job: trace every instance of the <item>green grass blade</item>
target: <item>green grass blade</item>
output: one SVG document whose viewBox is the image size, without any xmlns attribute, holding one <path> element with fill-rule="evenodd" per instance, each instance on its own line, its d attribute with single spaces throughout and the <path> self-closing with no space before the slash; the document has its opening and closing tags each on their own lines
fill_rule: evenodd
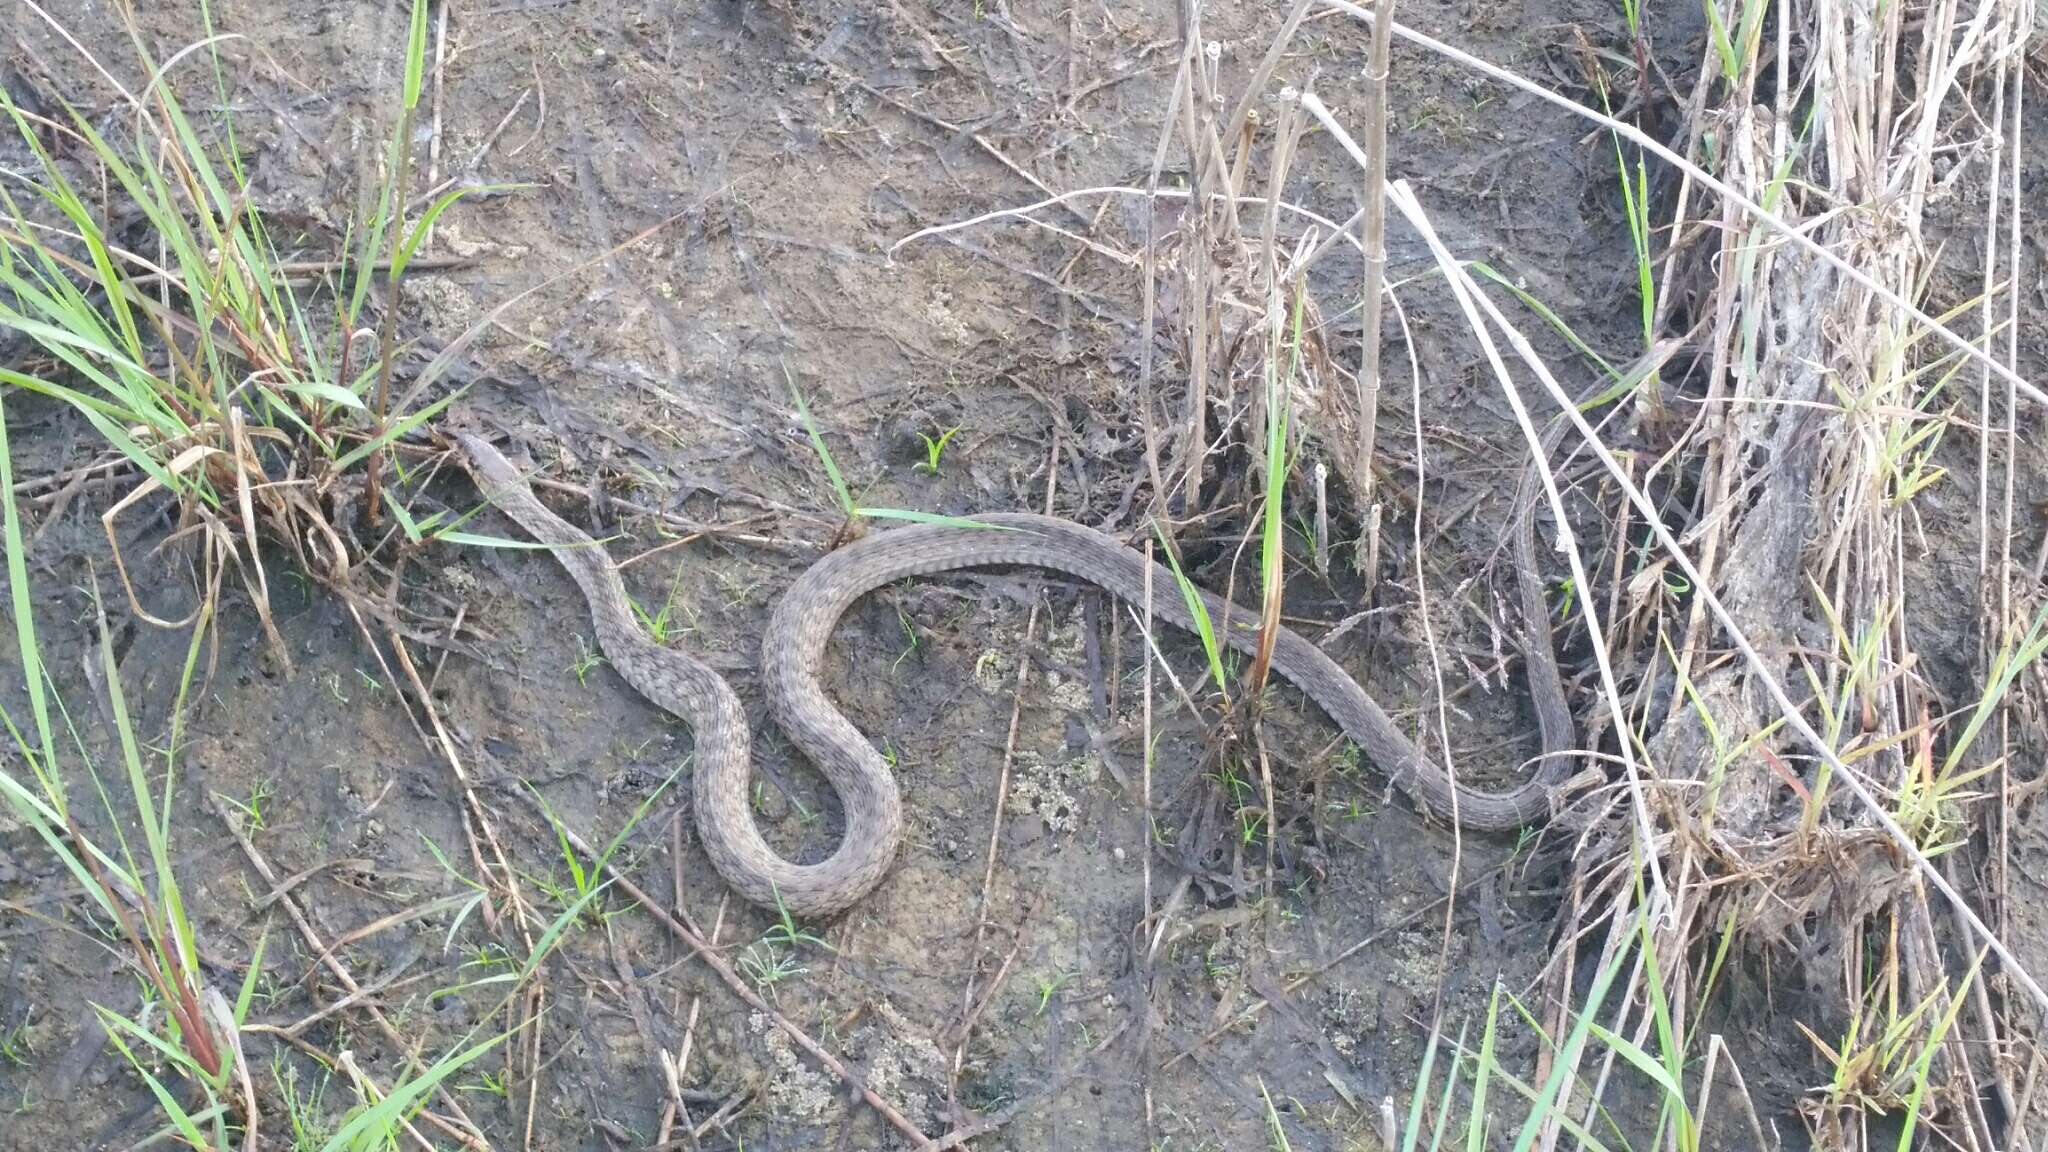
<svg viewBox="0 0 2048 1152">
<path fill-rule="evenodd" d="M 390 274 L 394 279 L 401 277 L 415 256 L 419 247 L 443 213 L 466 196 L 473 194 L 502 192 L 518 188 L 534 187 L 528 184 L 498 184 L 494 185 L 461 187 L 445 194 L 435 201 L 412 227 L 391 263 Z"/>
<path fill-rule="evenodd" d="M 1995 673 L 1973 710 L 1964 730 L 1951 747 L 1943 763 L 1940 775 L 1945 777 L 1951 774 L 1998 709 L 2017 677 L 2048 649 L 2048 637 L 2043 634 L 2044 623 L 2048 623 L 2048 608 L 2044 608 L 2034 619 L 2016 651 L 2001 653 L 1995 665 Z"/>
<path fill-rule="evenodd" d="M 566 827 L 538 791 L 530 783 L 526 783 L 526 788 L 540 806 L 552 829 L 556 832 L 559 849 L 569 868 L 576 891 L 580 894 L 589 891 L 588 879 L 579 857 L 571 843 Z"/>
<path fill-rule="evenodd" d="M 789 386 L 798 413 L 814 449 L 827 473 L 830 482 L 845 514 L 850 518 L 856 518 L 860 512 L 839 468 L 816 425 L 804 396 L 791 379 Z"/>
<path fill-rule="evenodd" d="M 210 1149 L 216 1146 L 197 1127 L 202 1117 L 188 1113 L 176 1096 L 152 1073 L 150 1065 L 129 1045 L 130 1038 L 139 1041 L 181 1063 L 179 1055 L 148 1032 L 103 1007 L 93 1005 L 108 1039 L 142 1078 L 164 1113 L 171 1120 L 171 1127 L 195 1149 Z"/>
<path fill-rule="evenodd" d="M 1561 1108 L 1557 1099 L 1566 1078 L 1577 1066 L 1579 1055 L 1595 1025 L 1594 1021 L 1613 982 L 1627 961 L 1631 949 L 1624 948 L 1619 950 L 1609 966 L 1597 974 L 1576 1024 L 1553 1062 L 1552 1073 L 1540 1090 L 1513 1147 L 1515 1152 L 1529 1152 L 1548 1119 Z"/>
<path fill-rule="evenodd" d="M 1899 1152 L 1910 1152 L 1914 1147 L 1913 1138 L 1922 1109 L 1922 1103 L 1926 1093 L 1933 1056 L 1952 1027 L 1988 951 L 1980 950 L 1958 989 L 1950 996 L 1947 1010 L 1932 1032 L 1915 1060 L 1913 1088 L 1906 1102 L 1906 1111 L 1898 1145 Z"/>
<path fill-rule="evenodd" d="M 1453 1050 L 1454 1056 L 1445 1069 L 1444 1087 L 1431 1133 L 1429 1152 L 1440 1152 L 1445 1133 L 1448 1129 L 1450 1111 L 1456 1095 L 1459 1067 L 1459 1062 L 1455 1055 L 1465 1050 L 1466 1027 L 1461 1025 L 1460 1033 Z"/>
<path fill-rule="evenodd" d="M 29 824 L 52 852 L 65 866 L 81 889 L 99 905 L 102 913 L 111 918 L 116 914 L 109 896 L 59 832 L 64 820 L 46 802 L 7 772 L 0 770 L 0 800 L 5 800 L 18 816 Z M 17 746 L 26 753 L 28 746 L 9 718 L 7 726 L 16 739 Z"/>
<path fill-rule="evenodd" d="M 246 1022 L 257 984 L 260 977 L 267 944 L 268 924 L 256 942 L 248 968 L 234 1005 L 233 1018 L 238 1028 Z"/>
<path fill-rule="evenodd" d="M 531 978 L 562 937 L 589 905 L 613 885 L 609 878 L 588 888 L 559 915 L 550 924 L 535 944 L 531 953 L 521 968 L 518 979 L 521 983 Z"/>
<path fill-rule="evenodd" d="M 1485 1145 L 1487 1089 L 1495 1060 L 1495 1047 L 1502 985 L 1497 978 L 1491 995 L 1475 1072 L 1467 1123 L 1466 1152 L 1484 1152 Z"/>
<path fill-rule="evenodd" d="M 1638 919 L 1639 946 L 1642 950 L 1644 983 L 1650 1013 L 1654 1023 L 1662 1058 L 1658 1075 L 1651 1076 L 1666 1092 L 1665 1104 L 1678 1126 L 1678 1148 L 1690 1152 L 1696 1144 L 1696 1126 L 1683 1090 L 1683 1039 L 1677 1032 L 1662 982 L 1650 917 L 1645 916 Z M 1636 883 L 1638 905 L 1648 903 L 1642 875 L 1638 873 Z"/>
<path fill-rule="evenodd" d="M 1730 40 L 1726 26 L 1715 0 L 1702 0 L 1709 27 L 1710 38 L 1720 63 L 1723 76 L 1732 85 L 1738 81 L 1741 66 L 1734 45 Z"/>
<path fill-rule="evenodd" d="M 555 546 L 549 544 L 473 533 L 457 530 L 434 533 L 434 539 L 458 545 L 515 550 L 547 550 Z"/>
<path fill-rule="evenodd" d="M 858 517 L 900 521 L 937 526 L 967 529 L 997 531 L 1015 531 L 1017 526 L 994 523 L 967 518 L 927 513 L 911 510 L 860 506 L 854 510 Z"/>
<path fill-rule="evenodd" d="M 385 432 L 368 440 L 340 458 L 333 466 L 338 470 L 347 469 L 394 441 L 412 432 L 442 412 L 467 391 L 466 387 L 450 394 L 419 410 L 394 421 Z"/>
<path fill-rule="evenodd" d="M 1403 1134 L 1401 1152 L 1416 1152 L 1420 1136 L 1425 1104 L 1428 1094 L 1439 1044 L 1439 1036 L 1435 1028 L 1431 1028 L 1418 1076 L 1418 1087 L 1412 1096 Z"/>
<path fill-rule="evenodd" d="M 1270 1095 L 1261 1076 L 1258 1080 L 1258 1087 L 1264 1104 L 1270 1152 L 1292 1152 L 1292 1146 Z"/>
<path fill-rule="evenodd" d="M 1601 1041 L 1656 1084 L 1667 1101 L 1682 1096 L 1682 1088 L 1660 1061 L 1639 1046 L 1594 1022 L 1590 1027 L 1592 1037 Z"/>
<path fill-rule="evenodd" d="M 1576 331 L 1546 304 L 1499 271 L 1482 262 L 1474 262 L 1468 266 L 1474 272 L 1501 286 L 1542 319 L 1578 352 L 1598 365 L 1604 374 L 1617 382 L 1623 380 L 1623 374 L 1579 336 Z"/>
<path fill-rule="evenodd" d="M 168 810 L 159 806 L 153 794 L 127 705 L 107 619 L 95 596 L 101 647 L 101 668 L 138 820 L 142 826 L 150 861 L 157 874 L 158 906 L 184 972 L 198 971 L 196 950 L 175 876 L 168 840 Z"/>
<path fill-rule="evenodd" d="M 355 1152 L 373 1146 L 365 1142 L 368 1138 L 381 1136 L 390 1139 L 414 1106 L 448 1078 L 503 1042 L 506 1037 L 502 1035 L 440 1060 L 418 1077 L 395 1085 L 390 1093 L 375 1105 L 355 1115 L 320 1147 L 320 1152 Z"/>
<path fill-rule="evenodd" d="M 56 770 L 55 745 L 35 628 L 26 560 L 26 546 L 14 489 L 10 447 L 7 436 L 4 397 L 0 397 L 0 500 L 4 500 L 4 541 L 13 615 L 23 678 L 37 735 L 40 757 L 28 756 L 31 769 L 53 809 L 56 820 L 61 821 L 68 812 L 63 784 Z"/>
<path fill-rule="evenodd" d="M 1292 320 L 1292 352 L 1284 381 L 1270 358 L 1266 368 L 1266 398 L 1265 490 L 1261 518 L 1261 588 L 1264 611 L 1270 611 L 1277 627 L 1278 606 L 1283 590 L 1284 499 L 1287 475 L 1291 465 L 1288 454 L 1291 385 L 1299 374 L 1306 295 L 1306 289 L 1296 292 Z"/>
<path fill-rule="evenodd" d="M 1162 526 L 1154 520 L 1155 533 L 1167 558 L 1186 607 L 1194 622 L 1208 661 L 1210 672 L 1219 691 L 1224 690 L 1227 685 L 1220 649 L 1213 623 L 1199 591 L 1183 572 L 1176 552 L 1166 537 Z"/>
</svg>

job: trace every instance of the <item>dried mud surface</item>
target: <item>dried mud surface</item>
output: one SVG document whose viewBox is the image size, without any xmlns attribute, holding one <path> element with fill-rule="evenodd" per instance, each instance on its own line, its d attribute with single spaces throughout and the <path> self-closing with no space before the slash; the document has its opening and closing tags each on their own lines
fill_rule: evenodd
<svg viewBox="0 0 2048 1152">
<path fill-rule="evenodd" d="M 561 476 L 725 528 L 628 568 L 635 598 L 672 607 L 674 641 L 727 670 L 758 724 L 759 820 L 785 852 L 820 856 L 839 833 L 829 791 L 765 720 L 753 668 L 765 613 L 838 528 L 833 495 L 792 411 L 788 380 L 801 386 L 864 502 L 944 513 L 1043 507 L 1120 532 L 1141 529 L 1137 274 L 1048 234 L 1002 223 L 888 253 L 903 235 L 1041 196 L 1011 165 L 1055 189 L 1144 185 L 1177 61 L 1174 5 L 474 3 L 453 6 L 430 131 L 437 173 L 522 185 L 451 210 L 433 251 L 460 261 L 408 285 L 408 335 L 445 341 L 521 291 L 478 344 L 456 424 L 516 435 Z M 1494 981 L 1528 995 L 1551 948 L 1562 847 L 1466 836 L 1418 818 L 1299 696 L 1283 690 L 1267 725 L 1284 825 L 1276 877 L 1262 878 L 1263 840 L 1196 878 L 1158 958 L 1152 1012 L 1143 1013 L 1138 637 L 1099 595 L 1028 573 L 992 573 L 899 585 L 858 604 L 835 633 L 828 684 L 850 718 L 897 758 L 911 825 L 896 871 L 765 993 L 932 1135 L 978 1113 L 1008 1116 L 979 1148 L 1265 1148 L 1269 1094 L 1296 1149 L 1377 1148 L 1377 1102 L 1410 1090 L 1440 984 L 1453 1020 L 1477 1016 Z M 482 1024 L 502 988 L 428 995 L 503 971 L 503 955 L 435 851 L 470 873 L 462 796 L 337 602 L 274 567 L 288 675 L 235 594 L 174 789 L 176 850 L 214 983 L 232 990 L 259 934 L 269 933 L 256 1018 L 286 1026 L 335 996 L 304 943 L 259 902 L 266 892 L 207 798 L 265 799 L 253 841 L 282 875 L 316 869 L 296 891 L 329 941 L 408 909 L 427 913 L 347 945 L 347 965 L 430 1055 Z M 458 1097 L 501 1147 L 640 1148 L 652 1143 L 667 1092 L 657 1051 L 692 1051 L 681 1081 L 700 1121 L 738 1091 L 750 1101 L 704 1147 L 898 1147 L 903 1141 L 615 893 L 569 935 L 546 972 L 539 1084 L 497 1082 L 495 1054 L 459 1076 Z M 472 632 L 432 668 L 437 703 L 543 922 L 560 911 L 566 867 L 521 782 L 592 840 L 607 840 L 689 760 L 690 734 L 592 662 L 585 610 L 570 581 L 538 553 L 439 548 L 415 561 L 408 579 L 463 606 Z M 1418 554 L 1410 496 L 1389 523 L 1385 608 L 1331 649 L 1408 726 L 1434 722 L 1415 574 L 1426 579 L 1452 697 L 1453 752 L 1472 779 L 1510 781 L 1536 747 L 1509 638 L 1500 542 L 1519 453 L 1512 424 L 1441 299 L 1414 311 L 1430 491 Z M 1393 171 L 1416 185 L 1454 249 L 1494 262 L 1589 337 L 1626 348 L 1633 325 L 1632 260 L 1605 144 L 1583 124 L 1405 49 L 1398 56 Z M 128 1148 L 159 1124 L 155 1102 L 103 1039 L 89 1004 L 135 1011 L 138 986 L 73 913 L 67 881 L 22 828 L 0 825 L 0 1024 L 24 1059 L 0 1062 L 0 1146 Z M 214 7 L 240 68 L 232 100 L 270 214 L 330 238 L 347 215 L 361 135 L 383 132 L 404 29 L 397 5 L 235 0 Z M 97 490 L 37 530 L 43 645 L 88 746 L 111 764 L 88 587 L 109 570 Z M 1617 33 L 1607 5 L 1569 0 L 1496 6 L 1414 0 L 1403 19 L 1534 76 L 1570 73 L 1562 29 Z M 694 844 L 680 790 L 660 795 L 622 858 L 639 883 L 713 922 L 725 889 Z M 185 636 L 136 623 L 110 595 L 123 680 L 146 732 L 160 732 L 185 659 Z M 1162 687 L 1155 789 L 1163 825 L 1178 830 L 1201 811 L 1201 727 Z M 1366 36 L 1343 21 L 1313 21 L 1283 65 L 1353 117 Z M 70 412 L 9 402 L 17 476 L 67 467 L 91 432 Z M 1751 1085 L 1775 1106 L 1823 1073 L 1807 1048 L 1777 1041 L 1762 976 L 1716 1028 L 1770 1038 L 1781 1066 Z M 1338 220 L 1355 207 L 1357 182 L 1328 139 L 1314 137 L 1290 194 Z M 1221 5 L 1205 29 L 1240 84 L 1277 29 L 1278 11 Z M 15 9 L 10 67 L 93 92 L 77 56 Z M 402 1055 L 347 1013 L 306 1034 L 390 1083 Z M 1358 581 L 1309 573 L 1290 587 L 1289 613 L 1309 627 L 1350 616 Z M 1238 514 L 1190 549 L 1203 584 L 1248 589 Z M 652 525 L 603 499 L 556 506 L 606 532 L 621 559 L 665 542 Z M 137 565 L 140 595 L 161 616 L 192 607 L 187 563 L 175 551 Z M 1143 224 L 1128 198 L 1086 198 L 1061 225 L 1129 242 Z M 1206 1035 L 1279 984 L 1366 944 L 1250 1024 Z M 718 938 L 737 962 L 773 928 L 772 916 L 732 904 Z M 1388 451 L 1414 460 L 1406 369 L 1382 401 Z M 160 56 L 196 38 L 197 12 L 172 4 L 143 17 Z M 321 1073 L 288 1046 L 258 1042 L 255 1066 L 308 1089 Z M 104 0 L 77 22 L 109 60 L 126 59 Z M 1696 44 L 1697 8 L 1657 29 L 1678 69 Z M 2025 823 L 2015 886 L 2048 871 L 2037 827 Z M 958 426 L 936 477 L 919 473 L 920 435 Z M 599 268 L 549 280 L 658 223 L 651 237 Z M 137 516 L 124 537 L 140 556 L 168 526 Z M 2048 960 L 2048 927 L 2021 916 L 2019 941 Z M 1420 270 L 1423 250 L 1396 234 L 1394 275 Z M 1167 646 L 1184 678 L 1202 663 L 1185 636 Z M 1013 724 L 1005 814 L 986 858 Z M 1181 874 L 1162 849 L 1152 879 L 1163 894 Z M 1331 262 L 1328 291 L 1356 284 L 1357 266 Z M 465 510 L 474 496 L 451 474 L 440 495 Z M 1440 900 L 1462 885 L 1447 944 Z M 963 1011 L 986 997 L 962 1047 Z"/>
</svg>

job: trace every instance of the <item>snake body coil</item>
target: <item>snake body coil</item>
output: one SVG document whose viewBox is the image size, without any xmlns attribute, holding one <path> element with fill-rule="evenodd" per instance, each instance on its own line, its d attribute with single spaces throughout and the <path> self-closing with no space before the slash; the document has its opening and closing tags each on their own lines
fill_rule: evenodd
<svg viewBox="0 0 2048 1152">
<path fill-rule="evenodd" d="M 1034 567 L 1063 572 L 1138 605 L 1144 596 L 1146 558 L 1107 535 L 1069 522 L 1028 513 L 975 516 L 986 528 L 921 524 L 875 533 L 825 556 L 799 577 L 775 608 L 763 641 L 762 674 L 771 711 L 787 735 L 817 766 L 841 800 L 846 831 L 833 855 L 815 864 L 791 864 L 764 841 L 750 812 L 750 734 L 740 701 L 720 674 L 687 654 L 655 644 L 638 625 L 616 569 L 603 549 L 540 503 L 516 467 L 480 437 L 461 435 L 457 439 L 486 497 L 550 550 L 587 598 L 599 647 L 617 672 L 644 698 L 691 724 L 696 745 L 692 800 L 700 838 L 715 867 L 745 900 L 805 917 L 827 917 L 858 901 L 884 878 L 903 836 L 903 816 L 898 787 L 885 760 L 826 697 L 817 673 L 830 635 L 844 611 L 867 592 L 902 579 L 965 568 Z M 1497 795 L 1457 786 L 1443 766 L 1426 758 L 1354 680 L 1319 648 L 1293 631 L 1280 632 L 1271 667 L 1319 705 L 1378 767 L 1425 809 L 1472 830 L 1510 830 L 1548 820 L 1566 759 L 1555 755 L 1572 739 L 1561 691 L 1532 678 L 1546 745 L 1546 768 L 1531 782 Z M 1153 612 L 1183 630 L 1195 627 L 1169 568 L 1154 565 Z M 1202 592 L 1211 620 L 1254 621 L 1257 615 Z M 1232 626 L 1219 638 L 1246 655 L 1257 648 L 1257 631 Z M 1543 655 L 1555 683 L 1545 619 Z M 1527 566 L 1522 574 L 1525 593 L 1534 577 Z"/>
</svg>

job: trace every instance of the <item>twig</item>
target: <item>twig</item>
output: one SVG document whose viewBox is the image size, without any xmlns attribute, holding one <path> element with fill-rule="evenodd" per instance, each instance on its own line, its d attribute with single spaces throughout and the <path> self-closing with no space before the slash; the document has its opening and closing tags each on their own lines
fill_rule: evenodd
<svg viewBox="0 0 2048 1152">
<path fill-rule="evenodd" d="M 1460 791 L 1457 784 L 1455 751 L 1449 734 L 1448 705 L 1441 657 L 1431 619 L 1427 573 L 1423 562 L 1427 552 L 1422 543 L 1424 518 L 1419 511 L 1413 518 L 1413 550 L 1417 612 L 1432 673 L 1436 701 L 1435 718 L 1443 768 L 1449 783 L 1452 855 L 1439 956 L 1437 983 L 1430 1027 L 1434 1031 L 1442 1025 L 1445 983 L 1451 973 L 1449 956 L 1457 904 L 1455 897 L 1462 864 L 1462 825 L 1459 817 Z M 1418 505 L 1426 498 L 1426 447 L 1422 423 L 1423 399 L 1419 365 L 1411 366 L 1411 412 L 1414 439 L 1415 483 Z M 1405 312 L 1398 317 L 1406 330 Z"/>
<path fill-rule="evenodd" d="M 1025 940 L 1024 927 L 1032 918 L 1040 902 L 1041 896 L 1034 896 L 1014 934 L 1011 949 L 1005 956 L 988 987 L 966 1012 L 962 1019 L 948 1034 L 946 1038 L 951 1046 L 956 1047 L 954 1074 L 958 1074 L 960 1055 L 976 1023 L 1002 987 Z"/>
<path fill-rule="evenodd" d="M 1139 402 L 1147 471 L 1151 481 L 1154 515 L 1164 517 L 1167 491 L 1159 465 L 1154 388 L 1154 324 L 1157 288 L 1156 281 L 1157 243 L 1156 232 L 1157 196 L 1148 196 L 1145 205 L 1145 233 L 1142 251 L 1142 316 L 1139 351 L 1140 361 Z M 1176 111 L 1188 84 L 1192 57 L 1184 51 L 1167 114 L 1163 120 L 1146 186 L 1147 193 L 1156 194 L 1173 133 Z M 1202 305 L 1198 297 L 1193 303 L 1199 309 Z"/>
<path fill-rule="evenodd" d="M 820 53 L 813 47 L 807 47 L 804 52 L 813 60 L 822 65 L 843 82 L 850 84 L 904 114 L 956 137 L 966 135 L 986 154 L 1040 192 L 1053 196 L 1051 189 L 1037 176 L 1014 161 L 982 133 L 917 108 L 870 84 Z M 1094 221 L 1084 213 L 1070 205 L 1063 206 L 1083 224 L 1092 228 Z"/>
<path fill-rule="evenodd" d="M 612 863 L 605 860 L 603 870 L 614 884 L 673 934 L 720 977 L 745 1004 L 768 1019 L 829 1072 L 842 1081 L 897 1130 L 921 1146 L 930 1140 L 906 1116 L 867 1086 L 855 1072 L 769 1004 L 695 928 L 677 917 L 688 915 L 680 908 L 672 915 Z M 537 796 L 522 790 L 520 794 L 569 841 L 574 849 L 595 860 L 604 859 L 585 839 L 562 823 L 553 819 Z"/>
<path fill-rule="evenodd" d="M 363 990 L 343 963 L 324 944 L 292 896 L 287 892 L 277 900 L 306 943 L 350 996 L 362 996 Z M 436 1090 L 441 1102 L 462 1126 L 428 1111 L 420 1115 L 465 1146 L 488 1152 L 490 1145 L 481 1137 L 481 1129 L 469 1118 L 444 1082 Z M 241 819 L 219 796 L 207 798 L 216 815 L 241 847 L 250 864 L 270 887 L 276 889 L 280 879 L 243 830 Z M 374 1003 L 365 1002 L 364 1010 L 394 1053 L 400 1053 L 414 1072 L 425 1071 L 409 1043 Z M 435 1145 L 405 1120 L 405 1129 L 426 1152 L 435 1152 Z"/>
<path fill-rule="evenodd" d="M 664 511 L 655 507 L 606 493 L 601 499 L 611 506 L 650 518 L 671 529 L 677 530 L 693 537 L 706 536 L 786 553 L 815 551 L 815 547 L 801 542 L 730 531 L 726 525 L 699 521 Z M 535 475 L 529 482 L 535 488 L 581 497 L 586 501 L 598 500 L 592 487 Z"/>
<path fill-rule="evenodd" d="M 1154 912 L 1152 855 L 1156 837 L 1152 799 L 1152 772 L 1154 748 L 1153 717 L 1154 688 L 1153 661 L 1149 652 L 1143 658 L 1140 819 L 1141 905 L 1139 936 L 1143 946 L 1150 935 Z M 1151 1028 L 1155 973 L 1155 952 L 1152 947 L 1140 946 L 1140 991 L 1143 1005 L 1136 1053 L 1143 1080 L 1143 1097 L 1148 1147 L 1155 1146 L 1153 1095 L 1154 1073 L 1150 1056 Z M 1146 537 L 1142 603 L 1142 629 L 1149 638 L 1155 625 L 1153 537 Z M 1111 679 L 1116 680 L 1119 670 L 1112 666 Z"/>
<path fill-rule="evenodd" d="M 679 1115 L 687 1126 L 691 1124 L 686 1105 L 682 1098 L 682 1081 L 689 1052 L 694 1042 L 694 1032 L 701 1004 L 701 996 L 693 996 L 678 1060 L 672 1062 L 663 1050 L 658 1056 L 666 1081 L 669 1098 L 664 1107 L 655 1142 L 657 1147 L 668 1145 Z M 682 814 L 679 810 L 671 816 L 669 830 L 673 905 L 679 909 L 686 907 L 684 900 Z M 725 903 L 722 897 L 709 942 L 715 947 L 725 914 Z"/>
<path fill-rule="evenodd" d="M 1134 198 L 1189 201 L 1205 207 L 1268 203 L 1268 197 L 1217 193 L 1201 194 L 1186 189 L 1137 187 L 1122 185 L 1103 185 L 1072 190 L 1018 207 L 994 210 L 961 220 L 924 226 L 892 243 L 883 255 L 892 260 L 897 251 L 911 243 L 977 227 L 982 224 L 1004 219 L 1028 219 L 1031 213 L 1052 206 L 1070 206 L 1070 202 L 1083 197 L 1119 195 Z M 1282 200 L 1279 206 L 1284 212 L 1316 226 L 1327 240 L 1331 238 L 1359 250 L 1361 242 L 1346 223 L 1340 223 L 1295 202 Z"/>
<path fill-rule="evenodd" d="M 1452 897 L 1447 893 L 1419 907 L 1397 920 L 1374 931 L 1310 971 L 1282 985 L 1282 991 L 1291 994 L 1322 976 L 1359 953 L 1390 935 L 1407 929 L 1420 922 Z M 1252 1020 L 1272 1004 L 1261 995 L 1257 1001 L 1203 1035 L 1194 1047 L 1177 1054 L 1163 1063 L 1159 1071 L 1169 1070 L 1191 1055 L 1195 1049 Z M 1483 875 L 1469 882 L 1463 891 L 1470 891 L 1486 880 Z"/>
<path fill-rule="evenodd" d="M 472 781 L 458 754 L 452 737 L 444 727 L 427 689 L 411 659 L 403 637 L 393 628 L 386 635 L 399 664 L 434 732 L 434 744 L 442 753 L 463 792 L 465 804 L 490 847 L 504 882 L 505 890 L 514 910 L 514 922 L 520 929 L 529 952 L 534 944 L 529 929 L 529 913 L 514 870 L 500 842 L 488 811 L 477 796 Z"/>
<path fill-rule="evenodd" d="M 1019 658 L 1012 713 L 1008 726 L 995 804 L 991 821 L 983 881 L 978 902 L 972 957 L 976 971 L 981 962 L 992 888 L 1025 694 L 1032 662 L 1027 656 Z M 1055 435 L 1048 462 L 1045 499 L 1046 514 L 1052 514 L 1062 437 Z M 1019 651 L 1027 653 L 1033 643 L 1040 612 L 1040 599 L 1033 599 Z M 971 1012 L 974 1001 L 974 972 L 970 971 L 962 1002 L 963 1017 Z M 967 1037 L 964 1031 L 954 1053 L 952 1072 L 956 1077 L 963 1064 Z"/>
</svg>

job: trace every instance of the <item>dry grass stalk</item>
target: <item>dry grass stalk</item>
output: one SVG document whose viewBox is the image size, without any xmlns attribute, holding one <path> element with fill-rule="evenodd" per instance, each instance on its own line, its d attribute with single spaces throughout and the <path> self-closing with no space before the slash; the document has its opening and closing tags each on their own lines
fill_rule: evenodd
<svg viewBox="0 0 2048 1152">
<path fill-rule="evenodd" d="M 1362 241 L 1364 264 L 1360 309 L 1362 325 L 1356 386 L 1359 429 L 1357 454 L 1351 474 L 1360 486 L 1358 501 L 1363 529 L 1360 538 L 1360 569 L 1370 575 L 1377 573 L 1377 544 L 1381 512 L 1374 490 L 1373 460 L 1375 452 L 1380 381 L 1380 352 L 1386 260 L 1386 204 L 1383 192 L 1386 183 L 1388 96 L 1394 0 L 1380 0 L 1377 10 L 1384 18 L 1375 23 L 1367 69 L 1368 86 L 1363 140 L 1369 163 L 1363 175 L 1362 195 L 1363 206 Z"/>
</svg>

